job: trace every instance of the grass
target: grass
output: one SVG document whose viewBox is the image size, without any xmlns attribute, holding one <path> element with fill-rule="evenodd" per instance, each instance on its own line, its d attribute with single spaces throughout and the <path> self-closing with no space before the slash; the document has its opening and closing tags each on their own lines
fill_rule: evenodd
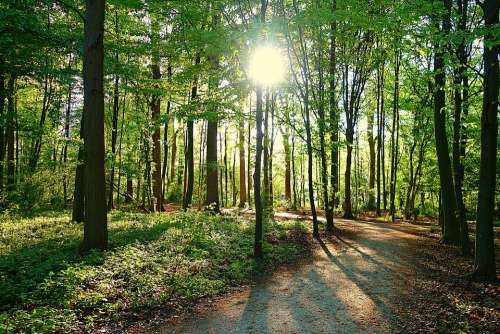
<svg viewBox="0 0 500 334">
<path fill-rule="evenodd" d="M 249 281 L 254 275 L 270 270 L 279 264 L 293 260 L 307 252 L 305 240 L 306 227 L 298 222 L 269 223 L 266 228 L 265 258 L 258 263 L 251 257 L 253 242 L 253 222 L 247 218 L 224 216 L 215 216 L 199 212 L 164 214 L 145 214 L 116 211 L 109 216 L 109 250 L 105 252 L 96 252 L 84 257 L 78 256 L 78 247 L 82 237 L 82 225 L 70 222 L 67 214 L 57 212 L 29 218 L 2 216 L 0 222 L 0 332 L 41 333 L 89 330 L 106 322 L 111 322 L 144 314 L 155 308 L 166 307 L 174 309 L 176 304 L 193 302 L 202 297 L 218 294 L 230 287 Z"/>
</svg>

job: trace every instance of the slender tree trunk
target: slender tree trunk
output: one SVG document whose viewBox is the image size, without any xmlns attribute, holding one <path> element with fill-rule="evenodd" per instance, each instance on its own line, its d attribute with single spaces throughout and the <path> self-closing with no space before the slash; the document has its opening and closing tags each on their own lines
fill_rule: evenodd
<svg viewBox="0 0 500 334">
<path fill-rule="evenodd" d="M 160 123 L 161 104 L 160 93 L 155 91 L 151 98 L 151 113 L 153 126 L 152 141 L 152 158 L 154 166 L 152 173 L 152 184 L 154 201 L 154 210 L 159 212 L 163 211 L 163 191 L 162 187 L 163 183 L 162 178 L 161 155 L 161 144 Z M 160 66 L 159 65 L 160 60 L 159 49 L 160 30 L 159 23 L 153 15 L 151 21 L 152 31 L 151 36 L 152 58 L 152 63 L 151 68 L 152 74 L 152 78 L 155 83 L 155 90 L 159 90 L 159 85 L 158 83 L 161 78 Z"/>
<path fill-rule="evenodd" d="M 269 209 L 270 196 L 269 175 L 269 121 L 270 99 L 270 94 L 269 89 L 266 90 L 265 99 L 266 103 L 264 117 L 264 126 L 263 149 L 263 194 L 264 200 L 263 198 L 264 207 L 266 210 L 266 214 Z"/>
<path fill-rule="evenodd" d="M 104 28 L 105 0 L 86 0 L 86 20 L 84 26 L 84 65 L 83 69 L 84 87 L 84 104 L 85 124 L 84 128 L 85 168 L 85 215 L 84 236 L 81 251 L 85 253 L 92 249 L 106 249 L 108 241 L 105 193 L 105 181 L 104 160 L 105 156 L 104 139 L 104 103 L 103 80 L 104 44 L 103 46 Z"/>
<path fill-rule="evenodd" d="M 386 62 L 382 61 L 380 75 L 380 107 L 381 121 L 380 125 L 381 139 L 381 162 L 382 180 L 383 210 L 386 211 L 387 209 L 387 201 L 386 178 L 385 151 L 385 111 L 384 107 L 385 97 L 385 63 Z"/>
<path fill-rule="evenodd" d="M 381 90 L 380 69 L 380 65 L 377 65 L 377 107 L 376 105 L 377 113 L 377 148 L 376 175 L 377 187 L 376 210 L 376 215 L 379 216 L 381 215 L 381 160 L 382 156 L 381 152 L 383 144 L 382 139 L 382 124 L 380 103 L 381 97 Z"/>
<path fill-rule="evenodd" d="M 227 126 L 225 127 L 224 136 L 224 195 L 225 193 L 224 201 L 225 205 L 228 205 L 228 198 L 229 194 L 228 189 L 228 172 L 229 172 L 227 156 L 227 150 L 228 146 L 227 141 Z"/>
<path fill-rule="evenodd" d="M 68 88 L 68 92 L 66 109 L 64 121 L 64 132 L 66 140 L 63 149 L 63 160 L 64 166 L 65 168 L 67 163 L 68 149 L 68 142 L 70 138 L 70 119 L 72 99 L 72 91 L 73 87 L 72 83 L 69 83 Z M 63 176 L 63 193 L 64 203 L 66 207 L 68 199 L 68 185 L 67 174 L 65 170 Z M 70 57 L 68 66 L 70 69 L 71 63 L 71 59 Z"/>
<path fill-rule="evenodd" d="M 463 38 L 457 50 L 457 54 L 460 64 L 454 74 L 454 100 L 455 104 L 453 128 L 453 136 L 452 157 L 455 192 L 457 203 L 457 218 L 459 222 L 461 235 L 461 246 L 463 255 L 470 255 L 468 228 L 465 215 L 465 209 L 462 190 L 464 172 L 463 171 L 464 167 L 461 158 L 461 153 L 465 151 L 465 147 L 462 151 L 461 145 L 462 137 L 461 130 L 465 132 L 465 128 L 462 124 L 462 119 L 463 99 L 464 89 L 463 85 L 465 73 L 465 68 L 467 64 L 467 57 L 465 47 L 465 41 Z M 460 16 L 459 29 L 462 33 L 466 33 L 467 14 L 468 0 L 457 0 L 457 5 Z"/>
<path fill-rule="evenodd" d="M 398 152 L 399 150 L 398 146 L 399 142 L 399 78 L 400 56 L 400 51 L 396 49 L 395 60 L 395 79 L 394 88 L 393 111 L 392 129 L 391 136 L 391 163 L 390 186 L 390 211 L 392 222 L 395 222 L 395 199 L 397 183 Z"/>
<path fill-rule="evenodd" d="M 247 194 L 249 206 L 250 208 L 252 203 L 251 194 L 252 184 L 251 163 L 251 120 L 250 116 L 252 112 L 251 103 L 251 96 L 250 98 L 250 110 L 248 120 L 248 133 L 247 146 L 248 150 L 247 159 L 247 185 L 248 189 Z"/>
<path fill-rule="evenodd" d="M 288 128 L 287 130 L 282 131 L 285 160 L 285 199 L 289 202 L 291 202 L 291 174 L 290 147 L 290 141 L 288 132 Z"/>
<path fill-rule="evenodd" d="M 368 119 L 368 129 L 367 129 L 369 149 L 369 172 L 368 193 L 369 191 L 368 198 L 368 210 L 373 210 L 376 208 L 375 203 L 375 169 L 376 165 L 375 150 L 375 140 L 373 136 L 374 116 L 374 112 L 368 112 L 367 121 Z"/>
<path fill-rule="evenodd" d="M 5 147 L 5 138 L 4 123 L 0 121 L 0 200 L 4 193 L 4 171 Z M 5 104 L 6 93 L 5 86 L 5 76 L 3 72 L 0 72 L 0 119 L 3 120 L 5 113 L 4 114 Z M 0 65 L 3 65 L 3 62 L 0 58 Z"/>
<path fill-rule="evenodd" d="M 175 120 L 173 120 L 172 125 L 172 130 L 173 134 L 171 151 L 170 172 L 169 183 L 176 179 L 176 164 L 177 156 L 176 158 L 177 150 L 177 131 L 175 127 Z"/>
<path fill-rule="evenodd" d="M 115 176 L 115 159 L 118 127 L 119 109 L 119 77 L 117 73 L 115 73 L 114 81 L 113 102 L 112 128 L 111 143 L 112 156 L 111 157 L 111 169 L 109 183 L 109 191 L 108 206 L 108 210 L 114 209 L 113 194 L 114 194 L 113 187 Z M 118 18 L 117 11 L 115 11 L 115 28 L 117 31 L 118 25 Z M 118 65 L 119 57 L 118 53 L 115 53 L 115 61 Z M 115 71 L 117 70 L 115 67 Z"/>
<path fill-rule="evenodd" d="M 166 117 L 164 125 L 164 137 L 163 141 L 164 149 L 164 153 L 162 169 L 162 178 L 163 184 L 162 199 L 165 203 L 165 198 L 167 186 L 167 181 L 168 177 L 167 173 L 168 169 L 169 145 L 168 140 L 168 133 L 170 122 L 170 118 L 171 102 L 169 97 L 167 101 L 166 112 Z M 167 69 L 167 74 L 169 82 L 171 81 L 172 71 L 171 65 L 169 65 Z"/>
<path fill-rule="evenodd" d="M 73 196 L 72 215 L 72 221 L 79 222 L 84 222 L 85 202 L 85 160 L 84 149 L 83 145 L 79 145 L 77 164 L 75 173 L 74 188 Z M 84 141 L 84 112 L 81 117 L 80 128 L 80 139 Z"/>
<path fill-rule="evenodd" d="M 245 180 L 246 176 L 245 165 L 245 146 L 244 148 L 245 140 L 244 121 L 242 117 L 239 124 L 239 207 L 244 207 L 247 200 L 246 191 L 246 184 Z"/>
<path fill-rule="evenodd" d="M 498 131 L 499 82 L 500 74 L 498 56 L 500 48 L 497 44 L 492 47 L 495 37 L 491 30 L 487 30 L 484 43 L 483 58 L 485 73 L 484 81 L 483 104 L 481 120 L 481 154 L 479 188 L 477 215 L 475 265 L 474 277 L 485 280 L 496 281 L 495 249 L 493 224 L 494 220 L 495 202 L 496 170 Z M 500 2 L 493 0 L 486 0 L 482 5 L 485 27 L 491 29 L 499 24 L 499 12 Z"/>
<path fill-rule="evenodd" d="M 322 47 L 323 49 L 323 37 L 320 29 L 318 41 L 318 52 L 317 67 L 319 80 L 318 81 L 319 102 L 318 109 L 319 134 L 320 140 L 321 180 L 321 186 L 323 201 L 323 206 L 325 213 L 327 223 L 326 224 L 326 230 L 329 232 L 333 231 L 333 207 L 329 199 L 328 189 L 327 158 L 325 136 L 327 126 L 326 125 L 326 120 L 324 107 L 325 97 L 325 87 L 323 67 L 321 63 L 323 56 Z"/>
<path fill-rule="evenodd" d="M 445 92 L 444 88 L 446 80 L 445 76 L 444 47 L 441 43 L 436 43 L 435 47 L 434 68 L 434 79 L 435 83 L 434 94 L 434 128 L 437 159 L 439 168 L 440 182 L 442 194 L 442 200 L 444 224 L 444 228 L 443 241 L 455 245 L 460 245 L 460 230 L 459 223 L 455 215 L 456 207 L 456 198 L 454 190 L 454 186 L 446 130 L 446 125 Z M 445 36 L 449 33 L 451 24 L 450 22 L 451 0 L 444 0 L 446 12 L 443 18 L 443 32 Z"/>
<path fill-rule="evenodd" d="M 331 127 L 330 132 L 331 158 L 331 169 L 330 173 L 331 191 L 331 196 L 329 206 L 332 211 L 332 225 L 327 224 L 326 228 L 328 232 L 332 233 L 334 228 L 333 223 L 333 212 L 336 205 L 336 198 L 339 190 L 338 185 L 338 175 L 339 171 L 338 160 L 339 156 L 338 151 L 338 114 L 335 90 L 336 74 L 336 45 L 337 23 L 335 18 L 331 24 L 329 66 L 329 115 Z M 332 14 L 336 16 L 336 0 L 332 0 Z"/>
<path fill-rule="evenodd" d="M 187 174 L 185 178 L 186 179 L 185 194 L 183 201 L 183 209 L 186 210 L 192 205 L 192 199 L 194 184 L 194 121 L 188 118 L 187 123 L 186 150 L 186 172 Z M 197 100 L 198 83 L 196 78 L 191 91 L 191 101 Z M 200 56 L 201 55 L 197 54 L 195 60 L 195 66 L 200 64 Z"/>
<path fill-rule="evenodd" d="M 292 174 L 293 186 L 292 184 L 293 190 L 293 195 L 292 210 L 296 210 L 297 208 L 297 200 L 296 177 L 295 158 L 295 137 L 292 137 L 292 154 L 291 158 L 292 164 Z"/>
<path fill-rule="evenodd" d="M 8 81 L 8 92 L 7 99 L 8 105 L 6 121 L 6 130 L 7 152 L 7 169 L 6 188 L 7 192 L 13 191 L 15 187 L 15 117 L 15 84 L 16 78 L 11 75 Z"/>
<path fill-rule="evenodd" d="M 254 252 L 254 256 L 261 259 L 263 255 L 262 251 L 263 235 L 263 210 L 261 194 L 261 162 L 263 146 L 262 145 L 263 136 L 262 127 L 262 86 L 256 86 L 256 94 L 257 98 L 256 103 L 256 153 L 254 177 L 254 195 L 256 218 Z"/>
</svg>

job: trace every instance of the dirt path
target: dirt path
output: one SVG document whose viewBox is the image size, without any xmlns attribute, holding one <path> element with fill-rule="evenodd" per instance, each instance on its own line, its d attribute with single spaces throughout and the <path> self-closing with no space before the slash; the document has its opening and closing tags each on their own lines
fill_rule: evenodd
<svg viewBox="0 0 500 334">
<path fill-rule="evenodd" d="M 413 272 L 408 260 L 408 242 L 420 228 L 416 226 L 408 227 L 375 223 L 343 220 L 337 220 L 337 225 L 340 229 L 340 238 L 318 242 L 313 257 L 293 269 L 281 269 L 270 277 L 240 292 L 232 294 L 213 303 L 204 303 L 197 308 L 194 313 L 181 318 L 176 323 L 160 328 L 159 333 L 389 333 L 399 328 L 396 312 L 400 295 L 408 276 Z"/>
</svg>

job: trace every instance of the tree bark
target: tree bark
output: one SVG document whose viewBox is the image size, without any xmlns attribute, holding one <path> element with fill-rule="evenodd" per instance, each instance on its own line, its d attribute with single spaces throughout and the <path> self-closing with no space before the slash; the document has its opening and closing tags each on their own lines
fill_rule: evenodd
<svg viewBox="0 0 500 334">
<path fill-rule="evenodd" d="M 245 162 L 245 135 L 244 122 L 242 117 L 239 122 L 239 207 L 244 207 L 247 200 L 246 197 L 246 182 L 245 177 L 246 179 Z"/>
<path fill-rule="evenodd" d="M 495 39 L 492 28 L 499 25 L 499 11 L 500 3 L 495 0 L 486 0 L 482 5 L 484 22 L 487 29 L 485 38 L 483 53 L 484 71 L 485 75 L 484 80 L 483 105 L 481 119 L 481 149 L 480 172 L 477 217 L 475 263 L 474 276 L 479 279 L 496 281 L 496 271 L 494 237 L 493 225 L 494 221 L 496 174 L 496 165 L 497 157 L 499 89 L 500 74 L 498 56 L 500 48 L 497 44 L 492 47 Z"/>
<path fill-rule="evenodd" d="M 84 89 L 84 106 L 85 124 L 84 128 L 85 168 L 85 215 L 84 236 L 81 251 L 85 253 L 92 249 L 98 249 L 103 250 L 107 248 L 108 238 L 105 193 L 105 179 L 104 160 L 105 156 L 104 137 L 104 103 L 103 80 L 104 44 L 103 46 L 104 28 L 105 0 L 86 0 L 86 20 L 84 26 L 84 65 L 83 69 Z"/>
<path fill-rule="evenodd" d="M 0 199 L 4 194 L 4 171 L 5 147 L 5 136 L 4 125 L 3 120 L 0 124 Z M 0 72 L 0 119 L 2 120 L 4 119 L 5 99 L 6 95 L 5 84 L 5 77 L 4 73 Z M 0 58 L 0 65 L 4 64 Z"/>
<path fill-rule="evenodd" d="M 187 123 L 186 148 L 185 160 L 186 164 L 186 171 L 187 175 L 185 176 L 186 182 L 185 191 L 185 195 L 183 201 L 183 209 L 186 210 L 192 205 L 192 199 L 194 184 L 194 122 L 192 118 L 188 117 Z M 196 78 L 193 85 L 191 92 L 191 102 L 195 101 L 197 99 L 198 83 L 197 84 L 198 79 Z M 195 58 L 195 66 L 199 65 L 201 60 L 198 53 Z"/>
<path fill-rule="evenodd" d="M 462 109 L 465 108 L 463 99 L 463 95 L 466 95 L 465 91 L 464 82 L 466 82 L 465 75 L 465 68 L 467 64 L 467 57 L 465 47 L 465 39 L 463 38 L 457 49 L 457 55 L 459 59 L 459 65 L 454 74 L 454 100 L 455 104 L 453 128 L 453 134 L 452 157 L 455 192 L 457 203 L 457 217 L 460 226 L 462 255 L 470 255 L 468 228 L 465 215 L 465 209 L 462 190 L 464 172 L 463 170 L 462 151 L 465 156 L 465 147 L 461 148 L 467 143 L 462 143 L 463 134 L 461 132 L 466 130 L 462 124 Z M 457 0 L 457 5 L 459 13 L 459 31 L 466 34 L 468 0 Z"/>
<path fill-rule="evenodd" d="M 159 65 L 160 60 L 159 49 L 160 30 L 159 23 L 153 14 L 151 21 L 151 30 L 152 66 L 151 64 L 152 78 L 155 83 L 154 86 L 155 91 L 152 95 L 151 100 L 151 112 L 153 128 L 152 139 L 152 159 L 154 167 L 152 174 L 152 181 L 154 210 L 159 212 L 163 211 L 163 191 L 162 187 L 163 183 L 162 179 L 161 156 L 161 143 L 160 124 L 159 122 L 161 110 L 161 101 L 158 82 L 161 78 L 160 66 Z"/>
<path fill-rule="evenodd" d="M 434 68 L 434 79 L 435 83 L 434 92 L 434 122 L 435 144 L 439 170 L 441 191 L 442 191 L 442 207 L 444 222 L 444 226 L 443 241 L 455 245 L 460 245 L 460 236 L 459 223 L 455 215 L 456 207 L 456 201 L 447 137 L 446 130 L 445 87 L 445 79 L 444 47 L 440 42 L 435 43 Z M 444 0 L 446 12 L 443 18 L 443 32 L 446 36 L 450 30 L 451 0 Z"/>
<path fill-rule="evenodd" d="M 6 122 L 7 160 L 7 169 L 6 188 L 7 192 L 12 192 L 15 188 L 15 117 L 15 83 L 16 79 L 12 74 L 9 78 L 7 85 L 8 86 L 7 91 L 8 93 L 7 98 L 8 106 L 6 118 Z"/>
<path fill-rule="evenodd" d="M 328 232 L 332 233 L 334 228 L 333 223 L 333 212 L 336 205 L 336 199 L 338 191 L 338 175 L 339 171 L 338 160 L 339 155 L 338 152 L 338 111 L 335 91 L 336 75 L 336 45 L 337 23 L 335 18 L 331 24 L 330 30 L 331 30 L 330 40 L 329 69 L 329 115 L 330 121 L 331 161 L 330 181 L 331 183 L 331 196 L 329 205 L 332 211 L 332 225 L 327 224 L 326 228 Z M 336 16 L 336 0 L 332 0 L 332 14 Z"/>
<path fill-rule="evenodd" d="M 77 164 L 75 173 L 74 188 L 73 196 L 72 215 L 72 221 L 79 222 L 79 223 L 84 221 L 85 203 L 85 158 L 84 149 L 83 145 L 79 145 Z M 80 139 L 84 141 L 84 113 L 82 114 L 80 125 Z"/>
</svg>

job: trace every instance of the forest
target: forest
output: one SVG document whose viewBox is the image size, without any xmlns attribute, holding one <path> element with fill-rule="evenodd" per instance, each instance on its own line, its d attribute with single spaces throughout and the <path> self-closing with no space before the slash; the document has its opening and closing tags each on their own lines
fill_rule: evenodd
<svg viewBox="0 0 500 334">
<path fill-rule="evenodd" d="M 0 0 L 0 333 L 496 333 L 500 327 L 500 182 L 499 135 L 500 45 L 499 0 Z"/>
</svg>

